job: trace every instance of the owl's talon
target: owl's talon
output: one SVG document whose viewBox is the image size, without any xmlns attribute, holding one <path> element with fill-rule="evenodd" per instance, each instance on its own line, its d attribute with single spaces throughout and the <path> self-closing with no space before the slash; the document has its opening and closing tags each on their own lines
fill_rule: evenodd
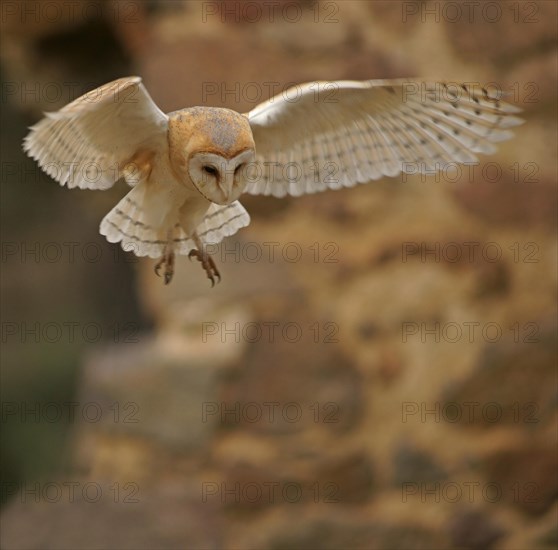
<svg viewBox="0 0 558 550">
<path fill-rule="evenodd" d="M 211 269 L 212 270 L 214 275 L 218 278 L 218 281 L 216 282 L 220 282 L 221 281 L 221 277 L 220 273 L 217 268 L 212 258 L 210 257 L 208 257 L 208 261 Z"/>
<path fill-rule="evenodd" d="M 154 267 L 155 274 L 160 277 L 161 277 L 160 269 L 164 264 L 165 268 L 164 275 L 164 284 L 167 285 L 171 282 L 174 272 L 174 252 L 170 252 L 172 253 L 165 254 L 157 263 Z"/>
<path fill-rule="evenodd" d="M 217 282 L 221 282 L 221 276 L 212 258 L 205 253 L 201 252 L 196 249 L 194 249 L 189 252 L 188 256 L 191 260 L 194 256 L 201 264 L 206 273 L 208 278 L 211 282 L 212 289 L 215 285 L 215 277 L 217 277 Z"/>
</svg>

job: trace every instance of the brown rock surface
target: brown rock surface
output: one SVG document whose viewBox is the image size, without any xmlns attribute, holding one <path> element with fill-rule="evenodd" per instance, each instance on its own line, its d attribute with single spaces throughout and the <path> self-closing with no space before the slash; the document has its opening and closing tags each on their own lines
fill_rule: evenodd
<svg viewBox="0 0 558 550">
<path fill-rule="evenodd" d="M 66 192 L 36 173 L 20 152 L 20 139 L 42 111 L 61 106 L 47 98 L 7 93 L 2 106 L 2 145 L 10 164 L 3 164 L 3 222 L 9 243 L 95 243 L 103 253 L 100 262 L 22 261 L 19 253 L 3 259 L 4 317 L 9 321 L 95 322 L 103 327 L 129 323 L 138 338 L 133 344 L 114 340 L 112 331 L 96 343 L 8 341 L 2 391 L 9 403 L 64 402 L 94 403 L 102 412 L 102 420 L 60 425 L 9 417 L 2 427 L 9 441 L 3 459 L 11 497 L 1 512 L 3 548 L 100 548 L 346 549 L 550 548 L 556 542 L 556 306 L 556 69 L 555 65 L 556 7 L 555 2 L 491 2 L 502 9 L 501 21 L 491 23 L 479 2 L 477 19 L 450 21 L 455 2 L 276 2 L 274 23 L 266 11 L 253 23 L 250 2 L 125 3 L 127 11 L 115 21 L 112 1 L 96 17 L 23 25 L 7 19 L 2 35 L 3 82 L 19 84 L 76 82 L 78 87 L 130 73 L 141 74 L 153 98 L 166 111 L 203 103 L 245 111 L 291 84 L 316 79 L 368 79 L 419 75 L 451 80 L 499 83 L 511 102 L 523 107 L 526 124 L 516 129 L 516 137 L 457 178 L 405 176 L 296 199 L 242 198 L 253 222 L 213 252 L 224 280 L 212 290 L 197 263 L 179 257 L 173 282 L 166 287 L 153 274 L 153 260 L 126 261 L 97 235 L 98 222 L 124 192 L 118 187 L 105 193 Z M 54 503 L 25 491 L 40 477 L 42 483 L 95 483 L 103 487 L 103 498 L 91 503 L 82 496 Z M 496 503 L 485 497 L 490 482 L 503 491 Z M 139 502 L 123 502 L 128 490 L 137 488 Z M 114 484 L 131 483 L 114 502 Z M 296 23 L 286 19 L 283 10 L 301 14 Z M 534 8 L 537 21 L 523 21 Z M 467 403 L 478 403 L 471 418 Z"/>
</svg>

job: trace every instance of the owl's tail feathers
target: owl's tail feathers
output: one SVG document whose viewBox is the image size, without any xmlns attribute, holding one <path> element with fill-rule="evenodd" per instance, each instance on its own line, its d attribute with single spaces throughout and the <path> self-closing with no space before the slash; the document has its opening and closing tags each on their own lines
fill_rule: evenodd
<svg viewBox="0 0 558 550">
<path fill-rule="evenodd" d="M 240 229 L 250 224 L 250 216 L 238 200 L 226 205 L 211 204 L 204 218 L 196 229 L 198 237 L 207 245 L 216 244 L 220 242 L 226 237 L 233 235 Z"/>
<path fill-rule="evenodd" d="M 104 217 L 100 225 L 100 233 L 106 237 L 109 242 L 114 243 L 120 242 L 123 250 L 132 252 L 137 256 L 148 256 L 152 258 L 160 258 L 164 253 L 164 249 L 167 242 L 166 234 L 152 227 L 146 222 L 145 209 L 145 190 L 143 185 L 137 185 Z"/>
<path fill-rule="evenodd" d="M 155 228 L 148 223 L 145 213 L 145 187 L 140 184 L 130 191 L 105 217 L 100 224 L 100 233 L 106 237 L 109 242 L 114 243 L 120 242 L 123 249 L 132 252 L 137 256 L 148 256 L 152 258 L 160 258 L 166 253 L 165 248 L 169 243 L 169 236 L 172 249 L 176 254 L 187 255 L 196 248 L 196 244 L 184 231 L 178 222 L 170 230 L 170 235 L 166 228 Z M 211 204 L 204 218 L 196 229 L 196 233 L 203 243 L 209 245 L 217 244 L 224 238 L 233 234 L 250 223 L 249 215 L 239 202 L 236 201 L 228 205 Z"/>
</svg>

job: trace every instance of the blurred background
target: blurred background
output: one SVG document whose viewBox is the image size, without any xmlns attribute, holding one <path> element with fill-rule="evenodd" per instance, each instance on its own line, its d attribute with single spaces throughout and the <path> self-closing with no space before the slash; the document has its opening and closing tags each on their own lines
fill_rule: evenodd
<svg viewBox="0 0 558 550">
<path fill-rule="evenodd" d="M 315 1 L 30 1 L 1 3 L 1 156 L 2 290 L 1 544 L 3 548 L 416 549 L 452 548 L 497 549 L 554 548 L 558 544 L 556 450 L 556 66 L 557 3 L 553 2 Z M 85 92 L 115 78 L 140 74 L 153 99 L 166 112 L 194 105 L 224 106 L 243 112 L 296 83 L 318 80 L 418 77 L 493 86 L 508 93 L 507 100 L 521 108 L 526 122 L 496 153 L 457 173 L 389 178 L 348 189 L 294 199 L 243 197 L 253 222 L 214 253 L 224 280 L 212 290 L 198 263 L 180 259 L 173 282 L 167 288 L 153 273 L 153 261 L 129 256 L 97 234 L 100 220 L 126 192 L 124 183 L 102 193 L 61 188 L 20 151 L 28 126 Z"/>
</svg>

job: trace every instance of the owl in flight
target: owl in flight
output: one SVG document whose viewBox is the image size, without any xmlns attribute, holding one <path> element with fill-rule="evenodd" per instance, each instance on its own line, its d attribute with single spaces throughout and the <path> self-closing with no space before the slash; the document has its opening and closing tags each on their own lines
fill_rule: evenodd
<svg viewBox="0 0 558 550">
<path fill-rule="evenodd" d="M 451 164 L 476 162 L 475 153 L 494 153 L 494 143 L 511 138 L 509 128 L 523 122 L 512 114 L 520 110 L 490 95 L 485 89 L 444 83 L 401 80 L 318 82 L 304 84 L 276 96 L 244 115 L 226 108 L 192 107 L 165 114 L 156 106 L 138 76 L 116 80 L 88 93 L 38 122 L 24 139 L 23 148 L 54 179 L 70 188 L 108 189 L 122 178 L 133 188 L 102 220 L 99 231 L 112 243 L 120 242 L 124 250 L 157 259 L 155 273 L 163 269 L 165 285 L 173 278 L 175 253 L 199 259 L 212 284 L 221 276 L 206 248 L 250 224 L 250 217 L 238 200 L 242 193 L 272 195 L 276 197 L 293 196 L 346 187 L 401 173 L 431 173 Z"/>
</svg>

